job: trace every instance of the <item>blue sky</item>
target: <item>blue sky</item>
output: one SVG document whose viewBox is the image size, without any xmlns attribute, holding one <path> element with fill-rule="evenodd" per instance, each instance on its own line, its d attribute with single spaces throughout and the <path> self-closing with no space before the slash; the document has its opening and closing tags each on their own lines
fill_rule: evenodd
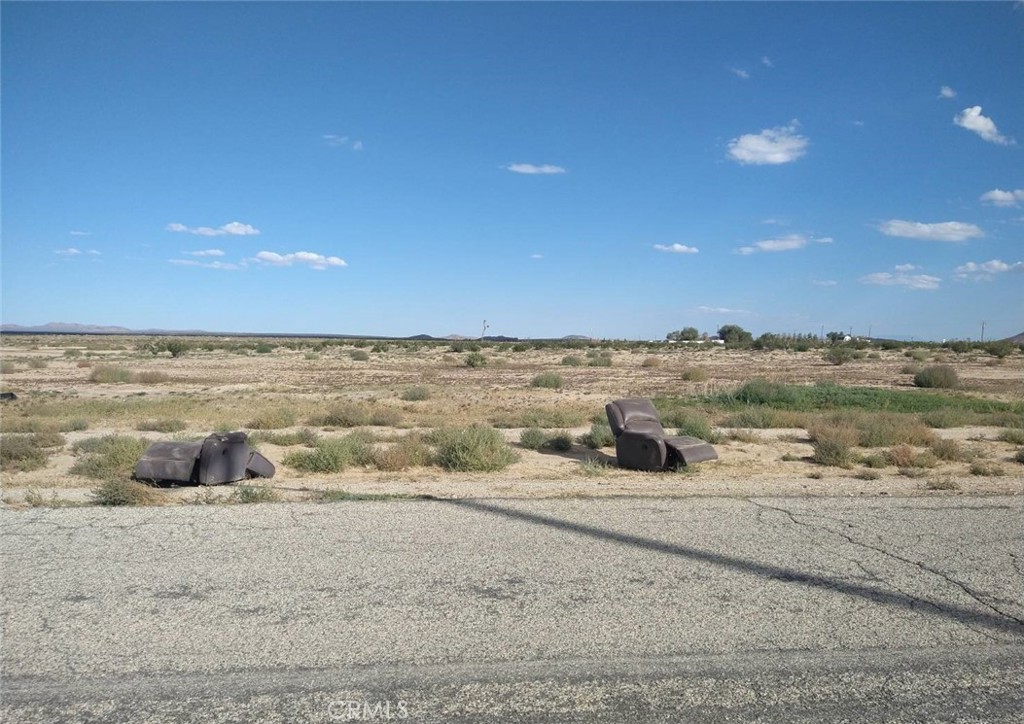
<svg viewBox="0 0 1024 724">
<path fill-rule="evenodd" d="M 2 3 L 2 321 L 28 325 L 54 321 L 232 332 L 477 335 L 486 318 L 490 334 L 655 339 L 687 325 L 712 332 L 727 323 L 759 333 L 840 331 L 915 339 L 971 338 L 1008 336 L 1024 330 L 1024 10 L 1020 3 Z"/>
</svg>

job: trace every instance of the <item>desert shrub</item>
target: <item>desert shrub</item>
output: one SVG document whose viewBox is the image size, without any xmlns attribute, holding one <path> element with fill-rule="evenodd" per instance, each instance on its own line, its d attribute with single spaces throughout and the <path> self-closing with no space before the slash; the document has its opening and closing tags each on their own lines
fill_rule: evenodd
<svg viewBox="0 0 1024 724">
<path fill-rule="evenodd" d="M 1014 458 L 1016 462 L 1024 464 L 1024 448 L 1020 448 L 1016 453 Z"/>
<path fill-rule="evenodd" d="M 847 346 L 832 346 L 823 355 L 823 359 L 833 365 L 842 365 L 857 358 L 858 354 L 857 350 Z"/>
<path fill-rule="evenodd" d="M 887 467 L 889 464 L 888 459 L 884 454 L 878 453 L 874 453 L 864 457 L 859 461 L 866 467 L 875 469 Z"/>
<path fill-rule="evenodd" d="M 581 366 L 584 364 L 584 360 L 582 357 L 574 355 L 570 355 L 562 358 L 561 363 L 564 366 Z"/>
<path fill-rule="evenodd" d="M 69 348 L 64 350 L 63 356 L 69 358 L 73 358 L 80 357 L 82 353 L 79 349 Z"/>
<path fill-rule="evenodd" d="M 255 430 L 269 430 L 290 427 L 296 424 L 296 417 L 294 412 L 287 408 L 278 407 L 268 411 L 263 412 L 248 422 L 245 427 Z"/>
<path fill-rule="evenodd" d="M 564 384 L 564 380 L 561 375 L 554 372 L 544 372 L 535 376 L 531 382 L 531 386 L 540 388 L 555 389 L 561 389 Z"/>
<path fill-rule="evenodd" d="M 48 361 L 44 359 L 38 358 L 32 358 L 28 360 L 27 364 L 30 369 L 42 369 L 47 367 Z"/>
<path fill-rule="evenodd" d="M 389 347 L 386 345 L 380 343 L 376 343 L 371 349 L 371 352 L 376 353 L 384 353 L 388 351 Z"/>
<path fill-rule="evenodd" d="M 366 406 L 356 403 L 345 402 L 334 405 L 323 415 L 312 418 L 309 423 L 315 426 L 332 427 L 356 427 L 370 424 L 370 412 Z"/>
<path fill-rule="evenodd" d="M 459 341 L 457 342 L 453 342 L 450 346 L 450 351 L 454 353 L 473 352 L 478 352 L 482 348 L 479 344 L 471 342 L 463 342 Z"/>
<path fill-rule="evenodd" d="M 553 450 L 563 452 L 568 451 L 572 448 L 573 440 L 571 435 L 565 429 L 557 432 L 545 441 L 545 446 Z"/>
<path fill-rule="evenodd" d="M 187 425 L 185 421 L 178 419 L 158 419 L 154 420 L 145 420 L 136 424 L 135 429 L 139 431 L 151 431 L 167 433 L 178 432 L 186 429 Z"/>
<path fill-rule="evenodd" d="M 70 469 L 71 474 L 100 479 L 127 478 L 131 476 L 136 464 L 150 444 L 144 439 L 120 435 L 107 435 L 102 437 L 89 438 L 76 443 L 72 449 L 75 453 L 85 453 Z"/>
<path fill-rule="evenodd" d="M 106 365 L 94 367 L 89 376 L 89 381 L 97 383 L 127 383 L 134 381 L 134 376 L 131 371 L 123 368 Z"/>
<path fill-rule="evenodd" d="M 568 427 L 573 427 L 583 424 L 585 420 L 585 415 L 577 409 L 566 407 L 550 407 L 538 406 L 514 413 L 503 413 L 492 417 L 490 421 L 495 427 L 504 428 L 518 428 L 537 427 L 545 429 Z"/>
<path fill-rule="evenodd" d="M 258 432 L 253 434 L 248 437 L 248 442 L 253 446 L 265 443 L 281 446 L 287 446 L 304 445 L 308 447 L 316 446 L 320 439 L 319 434 L 309 428 L 303 428 L 294 432 Z"/>
<path fill-rule="evenodd" d="M 465 472 L 478 471 L 482 472 L 502 470 L 510 465 L 518 459 L 518 455 L 512 450 L 499 432 L 492 428 L 480 425 L 474 425 L 469 427 L 457 428 L 444 428 L 434 431 L 428 439 L 436 447 L 436 461 L 442 467 L 451 471 Z"/>
<path fill-rule="evenodd" d="M 466 355 L 465 361 L 465 365 L 472 368 L 481 368 L 487 365 L 487 358 L 482 353 L 474 351 Z"/>
<path fill-rule="evenodd" d="M 969 460 L 974 456 L 956 440 L 948 439 L 935 439 L 929 446 L 930 451 L 937 459 L 947 461 L 956 462 Z"/>
<path fill-rule="evenodd" d="M 429 388 L 421 385 L 409 388 L 405 390 L 400 394 L 400 398 L 404 401 L 421 401 L 429 399 L 431 395 Z"/>
<path fill-rule="evenodd" d="M 50 453 L 45 450 L 45 446 L 39 444 L 37 434 L 14 434 L 8 433 L 0 436 L 0 467 L 5 472 L 31 471 L 45 466 L 49 458 Z"/>
<path fill-rule="evenodd" d="M 1015 349 L 1015 345 L 1011 342 L 1005 340 L 986 343 L 983 348 L 987 353 L 1001 359 L 1013 353 Z"/>
<path fill-rule="evenodd" d="M 270 487 L 266 485 L 241 485 L 234 488 L 228 498 L 228 502 L 239 504 L 247 504 L 271 502 L 276 499 L 275 491 Z"/>
<path fill-rule="evenodd" d="M 255 347 L 255 352 L 258 354 L 269 354 L 273 352 L 274 348 L 271 344 L 264 342 L 258 342 Z"/>
<path fill-rule="evenodd" d="M 922 363 L 928 360 L 930 354 L 927 350 L 921 349 L 913 349 L 905 352 L 905 356 L 910 358 L 919 363 Z"/>
<path fill-rule="evenodd" d="M 160 502 L 160 497 L 156 490 L 151 486 L 137 481 L 125 479 L 111 479 L 104 482 L 90 493 L 94 504 L 105 506 L 141 506 L 154 505 Z"/>
<path fill-rule="evenodd" d="M 913 363 L 909 363 L 903 365 L 900 370 L 901 374 L 915 375 L 919 373 L 923 368 L 919 364 Z"/>
<path fill-rule="evenodd" d="M 378 407 L 371 409 L 369 424 L 373 426 L 388 427 L 396 427 L 400 425 L 402 418 L 402 414 L 400 410 L 389 407 Z"/>
<path fill-rule="evenodd" d="M 318 473 L 337 473 L 352 465 L 360 466 L 372 464 L 374 460 L 373 437 L 364 433 L 354 432 L 342 438 L 330 438 L 320 440 L 314 449 L 298 451 L 288 454 L 283 460 L 284 464 L 303 472 Z"/>
<path fill-rule="evenodd" d="M 350 351 L 349 355 L 352 360 L 357 361 L 369 361 L 369 353 L 364 350 L 358 349 Z"/>
<path fill-rule="evenodd" d="M 539 450 L 547 441 L 548 437 L 544 430 L 537 427 L 531 427 L 524 430 L 520 436 L 520 443 L 524 448 L 532 450 Z"/>
<path fill-rule="evenodd" d="M 812 461 L 824 465 L 842 467 L 849 467 L 853 459 L 851 447 L 857 443 L 859 434 L 855 427 L 851 426 L 831 425 L 820 425 L 809 430 L 813 448 Z"/>
<path fill-rule="evenodd" d="M 642 366 L 646 368 L 660 368 L 663 364 L 663 360 L 658 357 L 647 357 L 642 361 Z"/>
<path fill-rule="evenodd" d="M 1024 429 L 1018 428 L 1012 428 L 1001 431 L 999 440 L 1016 445 L 1024 445 Z"/>
<path fill-rule="evenodd" d="M 1005 475 L 1003 468 L 997 464 L 990 461 L 981 460 L 977 460 L 971 463 L 969 470 L 972 475 L 987 477 L 997 477 Z"/>
<path fill-rule="evenodd" d="M 418 434 L 413 434 L 388 447 L 375 449 L 372 454 L 373 465 L 382 471 L 391 472 L 403 470 L 409 468 L 430 465 L 434 459 L 430 449 Z"/>
<path fill-rule="evenodd" d="M 786 427 L 791 427 L 785 419 L 786 415 L 782 412 L 768 407 L 751 407 L 729 415 L 724 422 L 724 426 L 734 428 L 747 428 L 764 429 Z"/>
<path fill-rule="evenodd" d="M 511 351 L 518 353 L 525 352 L 529 350 L 529 345 L 525 343 L 517 343 L 511 346 Z"/>
<path fill-rule="evenodd" d="M 591 477 L 604 477 L 609 471 L 609 465 L 604 461 L 598 458 L 592 457 L 588 457 L 580 461 L 580 471 L 584 476 Z"/>
<path fill-rule="evenodd" d="M 925 388 L 942 388 L 947 389 L 959 387 L 959 379 L 955 369 L 951 366 L 947 365 L 933 365 L 923 369 L 914 376 L 913 381 L 915 386 Z"/>
<path fill-rule="evenodd" d="M 908 445 L 902 444 L 889 449 L 886 453 L 886 457 L 890 465 L 900 468 L 913 467 L 918 454 L 915 449 Z"/>
<path fill-rule="evenodd" d="M 609 424 L 606 422 L 594 422 L 591 427 L 590 431 L 580 436 L 579 441 L 582 444 L 591 449 L 598 449 L 614 445 L 615 439 Z"/>
<path fill-rule="evenodd" d="M 851 424 L 859 431 L 857 444 L 863 447 L 878 447 L 897 444 L 926 445 L 935 440 L 935 435 L 926 425 L 906 415 L 879 413 L 865 413 L 857 411 L 850 411 L 833 414 L 827 418 L 839 424 Z"/>
<path fill-rule="evenodd" d="M 144 370 L 133 375 L 132 381 L 143 384 L 158 384 L 167 382 L 170 380 L 170 376 L 161 371 L 151 370 Z"/>
<path fill-rule="evenodd" d="M 922 413 L 918 416 L 921 422 L 932 428 L 943 429 L 966 426 L 977 422 L 977 414 L 969 410 L 953 408 L 942 408 Z"/>
<path fill-rule="evenodd" d="M 588 360 L 587 365 L 591 367 L 612 367 L 613 363 L 611 355 L 609 353 L 607 356 L 603 355 L 593 357 Z"/>
</svg>

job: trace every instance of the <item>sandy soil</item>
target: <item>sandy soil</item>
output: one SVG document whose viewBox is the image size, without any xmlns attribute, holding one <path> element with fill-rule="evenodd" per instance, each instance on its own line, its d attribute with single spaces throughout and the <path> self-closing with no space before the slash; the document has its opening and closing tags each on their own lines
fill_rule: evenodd
<svg viewBox="0 0 1024 724">
<path fill-rule="evenodd" d="M 730 389 L 756 376 L 801 385 L 825 380 L 843 384 L 912 389 L 906 366 L 912 362 L 898 350 L 835 367 L 822 361 L 819 353 L 764 352 L 682 348 L 614 352 L 612 368 L 562 366 L 565 355 L 585 356 L 585 350 L 538 350 L 484 349 L 490 363 L 480 370 L 464 366 L 464 356 L 443 345 L 372 352 L 367 362 L 351 359 L 352 345 L 319 350 L 278 348 L 271 354 L 240 354 L 224 350 L 194 351 L 178 359 L 136 352 L 137 339 L 121 337 L 5 336 L 0 347 L 0 357 L 15 369 L 3 374 L 3 388 L 20 396 L 0 410 L 6 431 L 17 417 L 38 413 L 43 404 L 67 406 L 69 416 L 87 417 L 88 429 L 64 433 L 65 445 L 40 471 L 2 473 L 3 499 L 7 504 L 20 505 L 28 491 L 66 501 L 86 501 L 97 481 L 70 474 L 75 441 L 111 433 L 130 434 L 149 439 L 200 439 L 216 428 L 242 429 L 259 414 L 287 408 L 295 413 L 296 431 L 308 417 L 340 401 L 360 401 L 401 413 L 401 428 L 373 430 L 392 438 L 440 425 L 506 421 L 530 410 L 574 411 L 582 424 L 567 427 L 574 436 L 586 432 L 607 401 L 618 397 L 706 393 Z M 638 473 L 615 468 L 613 447 L 596 452 L 579 445 L 564 453 L 519 450 L 520 460 L 501 473 L 453 474 L 431 467 L 389 473 L 359 468 L 332 475 L 304 475 L 280 463 L 291 449 L 264 443 L 260 451 L 279 467 L 270 483 L 280 499 L 306 499 L 323 490 L 451 497 L 543 497 L 633 495 L 681 496 L 826 495 L 943 495 L 1024 493 L 1024 467 L 1013 460 L 1017 447 L 999 440 L 1000 428 L 936 429 L 936 435 L 961 441 L 1005 473 L 998 476 L 971 475 L 968 463 L 943 463 L 910 476 L 891 467 L 875 471 L 821 467 L 810 462 L 811 446 L 804 429 L 721 431 L 740 435 L 716 445 L 720 459 L 679 473 Z M 1024 400 L 1024 356 L 1018 353 L 1000 362 L 982 353 L 961 356 L 940 353 L 933 361 L 954 365 L 969 394 L 1004 401 Z M 102 364 L 166 374 L 167 380 L 148 384 L 90 382 L 90 373 Z M 213 489 L 178 488 L 164 491 L 168 501 L 212 500 L 229 494 L 232 485 Z M 173 434 L 135 431 L 140 420 L 169 416 L 185 420 L 187 429 Z M 562 390 L 532 388 L 529 382 L 541 371 L 556 371 L 566 379 Z M 399 394 L 415 384 L 430 388 L 430 400 L 403 402 Z M 684 380 L 694 367 L 707 372 L 706 382 Z M 502 429 L 509 442 L 518 442 L 521 427 Z M 323 435 L 345 435 L 349 430 L 326 430 Z M 581 464 L 590 458 L 606 465 Z"/>
</svg>

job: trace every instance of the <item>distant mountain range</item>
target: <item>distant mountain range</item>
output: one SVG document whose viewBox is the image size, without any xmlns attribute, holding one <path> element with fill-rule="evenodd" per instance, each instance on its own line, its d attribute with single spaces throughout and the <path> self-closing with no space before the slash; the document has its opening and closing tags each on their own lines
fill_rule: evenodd
<svg viewBox="0 0 1024 724">
<path fill-rule="evenodd" d="M 123 327 L 57 322 L 53 322 L 42 325 L 28 326 L 13 324 L 0 324 L 0 333 L 25 334 L 61 334 L 106 335 L 195 336 L 289 337 L 311 337 L 428 340 L 467 341 L 479 339 L 455 334 L 440 337 L 424 334 L 403 338 L 385 337 L 377 335 L 309 334 L 271 333 L 233 333 L 213 332 L 202 330 L 179 330 L 153 329 L 135 330 Z M 484 336 L 483 341 L 502 342 L 516 342 L 520 338 L 500 336 Z M 587 340 L 591 338 L 577 335 L 570 335 L 562 338 L 566 340 Z"/>
</svg>

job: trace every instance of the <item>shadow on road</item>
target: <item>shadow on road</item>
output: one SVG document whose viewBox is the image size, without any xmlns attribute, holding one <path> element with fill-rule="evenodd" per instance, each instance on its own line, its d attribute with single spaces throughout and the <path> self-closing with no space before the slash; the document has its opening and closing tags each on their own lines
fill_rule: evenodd
<svg viewBox="0 0 1024 724">
<path fill-rule="evenodd" d="M 918 611 L 927 610 L 934 614 L 965 624 L 976 624 L 1001 631 L 1024 636 L 1024 623 L 1005 615 L 980 611 L 947 603 L 939 603 L 848 581 L 805 572 L 795 569 L 772 565 L 638 536 L 630 535 L 544 515 L 517 510 L 477 500 L 461 499 L 447 499 L 438 501 L 459 507 L 552 528 L 650 551 L 677 556 L 737 570 L 771 579 L 834 591 L 885 605 Z"/>
</svg>

